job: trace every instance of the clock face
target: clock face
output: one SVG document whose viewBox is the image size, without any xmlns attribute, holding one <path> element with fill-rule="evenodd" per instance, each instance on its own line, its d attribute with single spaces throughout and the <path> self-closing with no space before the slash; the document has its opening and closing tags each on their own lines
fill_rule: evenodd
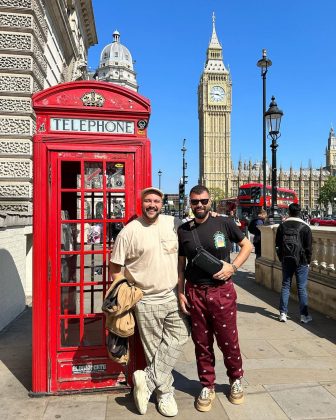
<svg viewBox="0 0 336 420">
<path fill-rule="evenodd" d="M 220 86 L 213 86 L 210 91 L 210 97 L 211 101 L 215 102 L 219 102 L 223 101 L 225 96 L 225 92 L 223 88 Z"/>
</svg>

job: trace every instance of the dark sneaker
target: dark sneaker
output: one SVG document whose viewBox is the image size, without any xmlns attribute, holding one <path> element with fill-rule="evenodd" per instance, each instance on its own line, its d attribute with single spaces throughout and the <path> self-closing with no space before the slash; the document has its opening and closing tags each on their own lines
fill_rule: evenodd
<svg viewBox="0 0 336 420">
<path fill-rule="evenodd" d="M 243 388 L 241 381 L 241 379 L 236 379 L 234 380 L 230 380 L 230 384 L 231 388 L 230 390 L 229 401 L 234 404 L 239 404 L 243 403 L 244 399 Z"/>
<path fill-rule="evenodd" d="M 172 417 L 177 415 L 178 414 L 178 410 L 173 391 L 172 392 L 166 393 L 161 395 L 158 399 L 158 410 L 163 416 Z"/>
<path fill-rule="evenodd" d="M 212 407 L 212 402 L 215 398 L 216 397 L 215 390 L 204 387 L 201 392 L 196 401 L 196 408 L 198 411 L 205 412 L 210 411 Z"/>
<path fill-rule="evenodd" d="M 312 321 L 312 316 L 310 315 L 301 315 L 300 321 L 302 322 L 300 323 L 308 323 Z"/>
<path fill-rule="evenodd" d="M 140 414 L 145 414 L 147 410 L 149 399 L 150 399 L 151 393 L 147 385 L 146 378 L 146 373 L 142 370 L 138 370 L 133 373 L 133 385 L 134 383 L 133 395 L 135 404 Z"/>
</svg>

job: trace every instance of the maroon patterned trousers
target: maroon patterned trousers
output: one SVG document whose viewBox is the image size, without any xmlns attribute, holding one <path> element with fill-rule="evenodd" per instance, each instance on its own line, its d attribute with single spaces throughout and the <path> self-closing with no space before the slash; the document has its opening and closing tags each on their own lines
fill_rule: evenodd
<svg viewBox="0 0 336 420">
<path fill-rule="evenodd" d="M 216 377 L 215 372 L 214 337 L 215 335 L 218 347 L 222 351 L 224 358 L 224 363 L 227 370 L 228 377 L 233 380 L 243 376 L 242 362 L 238 339 L 237 322 L 237 312 L 236 301 L 237 295 L 232 281 L 231 280 L 218 286 L 201 286 L 186 282 L 186 297 L 190 305 L 189 309 L 191 316 L 192 334 L 192 338 L 195 345 L 195 351 L 199 380 L 204 387 L 213 388 L 215 384 Z"/>
</svg>

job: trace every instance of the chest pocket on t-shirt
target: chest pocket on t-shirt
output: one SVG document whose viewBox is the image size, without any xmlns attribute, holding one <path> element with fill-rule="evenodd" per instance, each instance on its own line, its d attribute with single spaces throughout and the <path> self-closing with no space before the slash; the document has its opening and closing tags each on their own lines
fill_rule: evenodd
<svg viewBox="0 0 336 420">
<path fill-rule="evenodd" d="M 172 235 L 172 234 L 164 238 L 161 239 L 161 244 L 164 254 L 170 254 L 177 253 L 178 247 L 178 241 L 176 235 Z"/>
</svg>

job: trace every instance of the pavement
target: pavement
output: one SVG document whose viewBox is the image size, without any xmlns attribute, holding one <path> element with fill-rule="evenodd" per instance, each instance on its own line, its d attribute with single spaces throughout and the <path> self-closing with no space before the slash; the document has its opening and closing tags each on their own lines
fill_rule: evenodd
<svg viewBox="0 0 336 420">
<path fill-rule="evenodd" d="M 193 345 L 191 339 L 187 344 L 174 372 L 177 403 L 180 411 L 175 419 L 236 420 L 278 420 L 282 419 L 307 420 L 336 419 L 336 321 L 312 310 L 313 322 L 307 325 L 299 323 L 298 304 L 291 300 L 289 308 L 289 319 L 287 323 L 280 323 L 277 318 L 279 297 L 277 293 L 266 289 L 254 282 L 254 254 L 235 277 L 236 288 L 238 296 L 238 326 L 241 350 L 243 355 L 245 403 L 239 406 L 233 405 L 228 401 L 229 386 L 220 351 L 216 350 L 216 369 L 217 377 L 216 396 L 212 410 L 206 413 L 199 413 L 194 407 L 194 402 L 201 389 L 197 376 Z M 24 312 L 0 334 L 0 419 L 50 420 L 54 419 L 69 420 L 130 420 L 139 418 L 130 392 L 116 393 L 108 392 L 32 398 L 28 395 L 31 388 L 31 329 L 31 303 Z M 146 415 L 142 416 L 146 420 L 162 419 L 155 406 L 155 402 L 151 400 Z"/>
</svg>

